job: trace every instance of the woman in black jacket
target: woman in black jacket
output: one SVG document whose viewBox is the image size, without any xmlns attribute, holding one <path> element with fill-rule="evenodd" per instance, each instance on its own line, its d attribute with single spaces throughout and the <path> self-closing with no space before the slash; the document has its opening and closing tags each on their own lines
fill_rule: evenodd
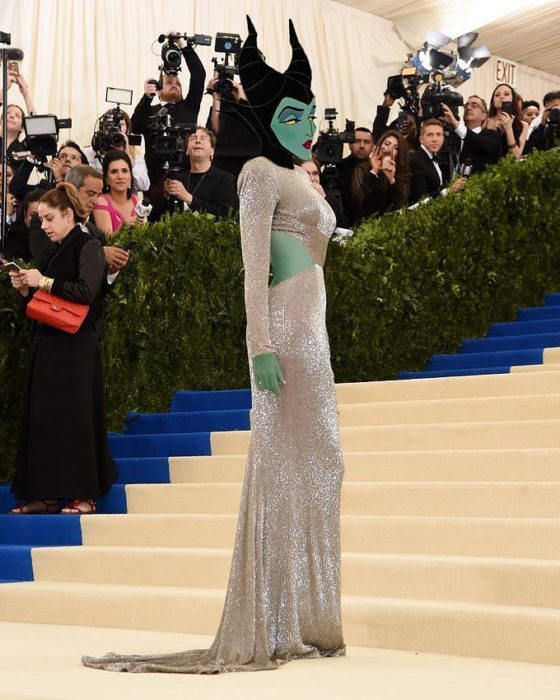
<svg viewBox="0 0 560 700">
<path fill-rule="evenodd" d="M 44 232 L 59 247 L 42 271 L 33 269 L 10 273 L 12 284 L 28 302 L 37 288 L 67 300 L 89 306 L 89 311 L 78 332 L 72 335 L 45 324 L 36 323 L 30 357 L 30 368 L 24 400 L 24 414 L 12 491 L 22 502 L 12 510 L 13 514 L 60 512 L 60 501 L 69 501 L 62 513 L 84 514 L 96 512 L 95 499 L 107 492 L 116 477 L 116 469 L 108 449 L 105 420 L 103 381 L 100 344 L 96 329 L 102 316 L 101 289 L 106 267 L 102 245 L 79 226 L 87 216 L 79 201 L 76 188 L 69 183 L 60 183 L 56 188 L 45 193 L 40 200 L 38 210 Z"/>
</svg>

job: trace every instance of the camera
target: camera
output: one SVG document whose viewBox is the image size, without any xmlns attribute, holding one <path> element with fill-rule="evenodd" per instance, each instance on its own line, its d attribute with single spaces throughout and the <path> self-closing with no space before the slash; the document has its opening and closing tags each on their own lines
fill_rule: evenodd
<svg viewBox="0 0 560 700">
<path fill-rule="evenodd" d="M 328 123 L 328 127 L 326 131 L 321 131 L 318 138 L 316 146 L 316 155 L 323 165 L 334 165 L 342 162 L 343 158 L 343 151 L 345 142 L 349 144 L 355 142 L 355 122 L 346 120 L 345 130 L 341 132 L 334 126 L 334 122 L 337 118 L 338 114 L 335 108 L 325 108 L 325 119 Z"/>
<path fill-rule="evenodd" d="M 234 90 L 233 80 L 238 71 L 238 58 L 242 43 L 240 35 L 236 34 L 217 33 L 214 48 L 215 52 L 225 54 L 222 60 L 217 57 L 212 59 L 218 79 L 214 86 L 213 91 L 223 96 L 231 96 Z"/>
<path fill-rule="evenodd" d="M 421 102 L 424 118 L 441 118 L 445 115 L 441 105 L 445 104 L 453 113 L 455 118 L 459 119 L 459 113 L 458 108 L 463 105 L 463 98 L 461 94 L 443 86 L 441 80 L 427 87 L 423 94 Z"/>
<path fill-rule="evenodd" d="M 211 37 L 207 35 L 197 34 L 189 37 L 187 34 L 160 34 L 157 40 L 162 45 L 161 52 L 162 65 L 160 67 L 160 71 L 169 75 L 176 75 L 181 70 L 182 50 L 177 42 L 181 38 L 185 39 L 189 45 L 211 45 Z"/>
<path fill-rule="evenodd" d="M 52 156 L 56 154 L 58 149 L 57 145 L 59 130 L 63 128 L 72 128 L 72 119 L 59 119 L 54 115 L 35 115 L 24 117 L 24 127 L 29 150 L 43 162 L 46 160 L 47 156 Z"/>
<path fill-rule="evenodd" d="M 549 110 L 547 121 L 547 125 L 552 125 L 560 128 L 560 107 L 554 107 Z"/>
<path fill-rule="evenodd" d="M 133 91 L 125 89 L 107 87 L 105 101 L 109 103 L 115 103 L 116 107 L 108 111 L 99 118 L 96 124 L 96 128 L 92 137 L 91 146 L 98 155 L 113 149 L 123 149 L 126 143 L 125 137 L 121 130 L 121 122 L 124 118 L 124 114 L 120 108 L 120 102 L 131 106 L 132 102 Z M 141 135 L 127 134 L 129 145 L 141 145 Z"/>
<path fill-rule="evenodd" d="M 154 153 L 161 155 L 168 156 L 169 161 L 173 160 L 179 161 L 185 158 L 186 144 L 186 138 L 197 129 L 195 124 L 174 124 L 172 118 L 167 111 L 166 107 L 162 107 L 158 112 L 149 118 L 147 125 L 148 131 L 154 135 Z"/>
</svg>

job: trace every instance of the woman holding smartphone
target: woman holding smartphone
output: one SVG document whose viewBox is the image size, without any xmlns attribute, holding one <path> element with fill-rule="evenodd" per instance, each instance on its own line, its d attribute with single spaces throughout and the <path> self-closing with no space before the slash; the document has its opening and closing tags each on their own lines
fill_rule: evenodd
<svg viewBox="0 0 560 700">
<path fill-rule="evenodd" d="M 397 210 L 407 204 L 410 188 L 410 177 L 409 154 L 407 144 L 402 135 L 397 130 L 390 130 L 383 134 L 374 148 L 368 161 L 363 166 L 355 168 L 353 186 L 356 199 L 360 204 L 356 223 L 360 223 L 364 219 L 390 211 Z"/>
<path fill-rule="evenodd" d="M 492 94 L 488 116 L 483 128 L 500 132 L 502 136 L 501 157 L 511 153 L 518 159 L 522 156 L 528 131 L 528 124 L 521 120 L 521 102 L 517 93 L 510 85 L 503 83 L 495 87 Z"/>
<path fill-rule="evenodd" d="M 78 331 L 72 335 L 44 323 L 35 324 L 30 356 L 29 374 L 24 399 L 24 411 L 12 491 L 20 503 L 11 511 L 14 515 L 64 513 L 83 515 L 96 512 L 95 500 L 106 493 L 116 477 L 116 469 L 108 448 L 105 420 L 103 380 L 100 342 L 97 331 L 102 314 L 101 290 L 106 268 L 102 245 L 80 227 L 86 216 L 75 187 L 69 183 L 61 183 L 40 198 L 38 208 L 44 232 L 57 249 L 42 271 L 32 269 L 9 272 L 13 286 L 28 302 L 37 288 L 67 300 L 89 306 L 88 313 Z"/>
</svg>

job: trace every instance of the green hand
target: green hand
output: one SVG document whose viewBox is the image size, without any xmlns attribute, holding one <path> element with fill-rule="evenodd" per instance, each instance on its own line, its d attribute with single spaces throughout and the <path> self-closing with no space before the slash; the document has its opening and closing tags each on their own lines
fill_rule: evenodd
<svg viewBox="0 0 560 700">
<path fill-rule="evenodd" d="M 278 361 L 274 353 L 265 353 L 253 357 L 252 361 L 254 376 L 257 388 L 261 390 L 271 390 L 278 398 L 280 395 L 280 384 L 286 384 Z"/>
</svg>

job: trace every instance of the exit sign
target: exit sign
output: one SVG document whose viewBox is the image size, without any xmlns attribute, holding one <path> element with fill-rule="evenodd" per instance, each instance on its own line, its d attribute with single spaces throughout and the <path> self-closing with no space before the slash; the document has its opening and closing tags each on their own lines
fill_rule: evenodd
<svg viewBox="0 0 560 700">
<path fill-rule="evenodd" d="M 497 84 L 502 83 L 506 83 L 515 88 L 517 79 L 518 64 L 512 61 L 495 57 L 495 81 Z"/>
</svg>

